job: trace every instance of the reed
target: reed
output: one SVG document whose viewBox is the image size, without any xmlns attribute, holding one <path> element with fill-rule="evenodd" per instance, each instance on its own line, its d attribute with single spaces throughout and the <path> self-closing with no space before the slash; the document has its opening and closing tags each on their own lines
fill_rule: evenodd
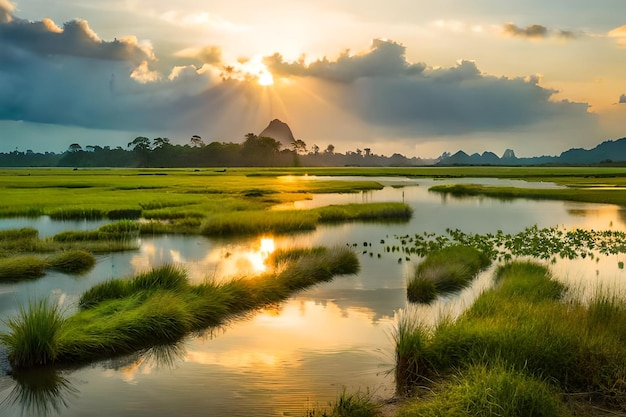
<svg viewBox="0 0 626 417">
<path fill-rule="evenodd" d="M 388 203 L 349 204 L 343 205 L 332 205 L 318 208 L 314 210 L 319 214 L 319 222 L 332 222 L 358 220 L 408 221 L 413 216 L 413 211 L 411 207 L 403 203 Z"/>
</svg>

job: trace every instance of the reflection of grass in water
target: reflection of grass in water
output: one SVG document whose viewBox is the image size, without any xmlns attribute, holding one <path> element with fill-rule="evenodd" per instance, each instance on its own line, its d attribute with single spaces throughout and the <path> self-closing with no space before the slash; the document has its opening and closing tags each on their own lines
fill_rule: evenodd
<svg viewBox="0 0 626 417">
<path fill-rule="evenodd" d="M 426 331 L 411 316 L 400 320 L 396 332 L 396 372 L 398 388 L 430 385 L 430 381 L 445 381 L 451 376 L 460 374 L 462 378 L 468 377 L 476 365 L 489 371 L 478 379 L 488 381 L 492 372 L 502 373 L 495 365 L 501 365 L 505 371 L 521 375 L 525 378 L 518 384 L 526 384 L 526 380 L 548 383 L 551 389 L 565 393 L 579 393 L 577 398 L 604 408 L 623 411 L 626 407 L 626 324 L 626 301 L 612 296 L 599 296 L 586 307 L 576 302 L 566 303 L 562 301 L 563 285 L 551 279 L 545 267 L 534 263 L 516 262 L 498 268 L 496 287 L 480 295 L 471 308 L 455 321 L 443 321 L 435 329 Z M 521 409 L 508 415 L 528 415 Z M 446 405 L 441 401 L 441 415 L 445 415 Z M 570 403 L 575 401 L 576 396 L 565 397 Z M 415 413 L 406 415 L 436 415 Z"/>
<path fill-rule="evenodd" d="M 222 283 L 208 282 L 193 286 L 188 282 L 185 272 L 172 266 L 163 266 L 129 280 L 114 280 L 97 285 L 83 295 L 80 301 L 81 311 L 59 322 L 56 311 L 42 302 L 9 322 L 11 332 L 2 336 L 2 340 L 8 348 L 10 361 L 14 367 L 26 367 L 48 362 L 60 362 L 89 361 L 104 357 L 137 351 L 143 348 L 178 340 L 187 333 L 223 323 L 231 318 L 259 307 L 284 300 L 294 292 L 318 283 L 331 280 L 335 275 L 355 273 L 359 267 L 357 256 L 347 248 L 338 248 L 331 250 L 315 250 L 304 252 L 279 270 L 261 277 L 241 278 Z M 52 322 L 47 327 L 44 318 Z M 38 330 L 31 334 L 30 328 Z M 47 346 L 41 351 L 38 346 Z M 38 327 L 31 326 L 34 321 Z"/>
<path fill-rule="evenodd" d="M 63 410 L 69 407 L 71 398 L 77 397 L 78 391 L 66 377 L 60 372 L 52 368 L 44 368 L 33 371 L 19 371 L 12 374 L 13 381 L 11 391 L 4 401 L 3 405 L 12 406 L 20 406 L 22 410 L 22 415 L 29 416 L 45 416 L 55 414 L 62 415 Z"/>
</svg>

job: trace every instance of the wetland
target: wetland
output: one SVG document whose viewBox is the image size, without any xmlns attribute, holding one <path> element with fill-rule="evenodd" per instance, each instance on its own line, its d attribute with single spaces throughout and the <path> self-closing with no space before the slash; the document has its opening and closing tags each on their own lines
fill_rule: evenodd
<svg viewBox="0 0 626 417">
<path fill-rule="evenodd" d="M 45 267 L 36 278 L 0 282 L 1 332 L 11 333 L 8 319 L 42 300 L 55 307 L 63 320 L 77 320 L 85 294 L 111 280 L 131 278 L 173 266 L 184 271 L 186 287 L 232 285 L 245 277 L 277 276 L 268 265 L 274 254 L 319 246 L 335 252 L 350 250 L 358 260 L 359 268 L 259 304 L 217 322 L 205 321 L 167 340 L 145 340 L 115 354 L 66 360 L 50 366 L 23 369 L 9 364 L 10 353 L 4 348 L 0 395 L 3 415 L 216 415 L 296 416 L 335 400 L 342 392 L 369 392 L 377 401 L 397 394 L 396 352 L 398 327 L 409 316 L 426 326 L 461 317 L 480 295 L 493 288 L 500 267 L 514 260 L 532 260 L 549 269 L 554 279 L 569 289 L 561 294 L 567 302 L 590 306 L 600 290 L 623 298 L 626 292 L 622 231 L 626 231 L 626 208 L 622 204 L 625 173 L 618 169 L 510 168 L 492 169 L 343 169 L 191 171 L 187 170 L 28 170 L 1 171 L 0 230 L 35 229 L 35 245 L 1 246 L 2 262 L 21 255 L 44 259 L 81 248 L 90 252 L 96 264 L 76 272 Z M 440 294 L 425 305 L 407 301 L 407 284 L 428 252 L 459 243 L 492 250 L 493 265 L 484 267 L 472 281 L 450 293 Z M 488 371 L 475 362 L 469 376 L 474 377 Z M 441 187 L 460 187 L 462 192 L 441 192 Z M 578 199 L 565 198 L 559 193 L 580 194 Z M 427 415 L 407 408 L 404 415 Z M 502 188 L 519 190 L 519 194 L 501 193 Z M 173 304 L 163 298 L 153 306 Z M 623 412 L 619 400 L 612 407 Z M 625 389 L 616 385 L 617 397 Z"/>
</svg>

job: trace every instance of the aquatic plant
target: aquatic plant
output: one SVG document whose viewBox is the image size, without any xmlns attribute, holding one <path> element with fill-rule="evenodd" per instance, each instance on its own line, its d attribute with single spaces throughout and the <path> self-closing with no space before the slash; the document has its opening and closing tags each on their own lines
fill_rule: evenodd
<svg viewBox="0 0 626 417">
<path fill-rule="evenodd" d="M 451 245 L 438 250 L 429 252 L 423 261 L 416 265 L 413 276 L 409 280 L 407 284 L 407 296 L 409 301 L 419 303 L 431 303 L 438 295 L 460 290 L 468 285 L 480 270 L 488 266 L 491 262 L 488 256 L 471 246 L 457 245 Z"/>
<path fill-rule="evenodd" d="M 444 320 L 431 332 L 425 332 L 415 323 L 398 323 L 397 349 L 404 340 L 414 340 L 413 356 L 410 349 L 403 349 L 402 361 L 397 360 L 396 375 L 406 375 L 423 384 L 433 380 L 441 380 L 455 372 L 465 373 L 469 368 L 479 365 L 490 368 L 493 364 L 502 364 L 507 370 L 522 373 L 528 377 L 546 382 L 559 392 L 582 393 L 579 398 L 599 403 L 606 407 L 622 410 L 626 407 L 626 387 L 623 382 L 626 377 L 626 326 L 622 324 L 626 313 L 626 303 L 614 301 L 610 298 L 599 298 L 587 307 L 576 302 L 564 303 L 561 298 L 565 288 L 562 284 L 552 280 L 546 267 L 530 262 L 512 262 L 498 268 L 496 286 L 480 295 L 473 305 L 455 321 Z M 399 385 L 412 381 L 405 378 Z"/>
<path fill-rule="evenodd" d="M 524 416 L 543 417 L 563 417 L 570 415 L 562 404 L 561 400 L 555 389 L 546 382 L 538 378 L 533 378 L 518 370 L 509 369 L 499 363 L 493 366 L 479 365 L 474 366 L 446 381 L 436 385 L 434 393 L 428 396 L 410 401 L 399 409 L 396 417 L 431 416 L 464 416 L 487 417 L 495 416 L 510 417 Z"/>
<path fill-rule="evenodd" d="M 380 415 L 381 404 L 374 400 L 368 389 L 366 392 L 358 391 L 353 393 L 347 392 L 345 386 L 343 390 L 339 395 L 335 401 L 328 404 L 329 409 L 317 407 L 306 411 L 305 417 L 375 417 Z"/>
<path fill-rule="evenodd" d="M 91 208 L 69 207 L 65 207 L 51 211 L 48 213 L 51 219 L 56 220 L 99 220 L 106 217 L 106 213 L 99 209 Z"/>
<path fill-rule="evenodd" d="M 82 250 L 70 250 L 68 251 L 64 251 L 49 257 L 48 262 L 49 268 L 62 272 L 70 274 L 81 274 L 91 269 L 96 263 L 95 257 L 89 252 Z"/>
<path fill-rule="evenodd" d="M 0 282 L 13 282 L 38 278 L 44 275 L 48 264 L 45 260 L 35 256 L 12 256 L 14 257 L 0 258 Z"/>
<path fill-rule="evenodd" d="M 50 338 L 47 343 L 56 348 L 47 357 L 38 360 L 39 351 L 28 351 L 30 344 L 22 342 L 23 335 L 16 330 L 26 325 L 34 313 L 26 312 L 11 322 L 11 333 L 2 337 L 13 341 L 8 346 L 11 363 L 16 367 L 26 367 L 36 365 L 44 360 L 57 362 L 84 361 L 136 351 L 149 346 L 177 340 L 189 332 L 220 324 L 236 315 L 264 305 L 280 302 L 294 292 L 318 283 L 330 280 L 336 275 L 356 273 L 359 266 L 357 256 L 347 248 L 338 248 L 331 250 L 300 251 L 277 270 L 259 277 L 239 278 L 222 283 L 208 282 L 192 286 L 187 280 L 185 272 L 174 266 L 166 265 L 128 279 L 113 280 L 97 285 L 83 295 L 79 301 L 80 309 L 76 314 L 65 319 L 60 329 L 41 333 Z M 23 361 L 32 357 L 36 359 Z"/>
<path fill-rule="evenodd" d="M 11 361 L 25 367 L 47 364 L 53 362 L 59 353 L 59 333 L 64 322 L 61 314 L 57 306 L 44 299 L 37 302 L 30 302 L 27 309 L 22 306 L 18 316 L 4 321 L 11 331 L 0 335 L 0 341 L 9 349 Z"/>
</svg>

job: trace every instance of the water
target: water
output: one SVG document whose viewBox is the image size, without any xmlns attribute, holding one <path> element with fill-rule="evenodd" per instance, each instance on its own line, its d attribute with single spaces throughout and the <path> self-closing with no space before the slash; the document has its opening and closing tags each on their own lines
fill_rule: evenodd
<svg viewBox="0 0 626 417">
<path fill-rule="evenodd" d="M 385 244 L 395 242 L 395 235 L 429 232 L 443 233 L 447 227 L 478 233 L 495 232 L 516 233 L 531 225 L 626 230 L 624 210 L 614 205 L 522 200 L 503 201 L 487 198 L 452 198 L 429 192 L 429 185 L 456 182 L 486 182 L 496 185 L 520 185 L 516 182 L 495 180 L 444 180 L 388 178 L 376 179 L 387 185 L 383 190 L 356 194 L 324 195 L 293 204 L 291 208 L 308 208 L 322 205 L 382 201 L 404 201 L 414 208 L 414 218 L 408 223 L 352 223 L 320 227 L 312 232 L 289 236 L 260 236 L 251 238 L 218 240 L 195 236 L 166 236 L 142 237 L 140 250 L 100 256 L 94 269 L 80 278 L 53 272 L 36 281 L 0 286 L 0 316 L 7 317 L 16 314 L 19 304 L 46 296 L 58 302 L 68 314 L 74 310 L 79 295 L 96 283 L 111 278 L 134 274 L 164 263 L 178 263 L 186 268 L 194 282 L 210 279 L 227 279 L 232 275 L 263 270 L 262 258 L 275 247 L 354 245 L 361 262 L 361 272 L 354 276 L 342 277 L 300 293 L 275 308 L 260 310 L 254 315 L 189 338 L 174 346 L 101 362 L 80 369 L 40 370 L 33 374 L 0 377 L 0 415 L 125 416 L 273 416 L 300 415 L 316 405 L 324 406 L 346 388 L 350 391 L 369 389 L 376 397 L 385 398 L 394 394 L 392 329 L 399 311 L 406 308 L 405 282 L 418 258 L 407 261 L 384 251 Z M 626 290 L 626 278 L 617 263 L 625 256 L 617 255 L 594 260 L 559 261 L 551 266 L 557 277 L 573 285 L 577 297 L 587 297 L 598 287 Z M 410 307 L 426 321 L 434 322 L 442 314 L 459 314 L 492 279 L 488 270 L 461 294 L 444 298 L 427 307 Z M 1 220 L 0 227 L 37 227 L 43 237 L 79 226 L 48 221 Z M 550 184 L 522 183 L 549 188 Z"/>
</svg>

